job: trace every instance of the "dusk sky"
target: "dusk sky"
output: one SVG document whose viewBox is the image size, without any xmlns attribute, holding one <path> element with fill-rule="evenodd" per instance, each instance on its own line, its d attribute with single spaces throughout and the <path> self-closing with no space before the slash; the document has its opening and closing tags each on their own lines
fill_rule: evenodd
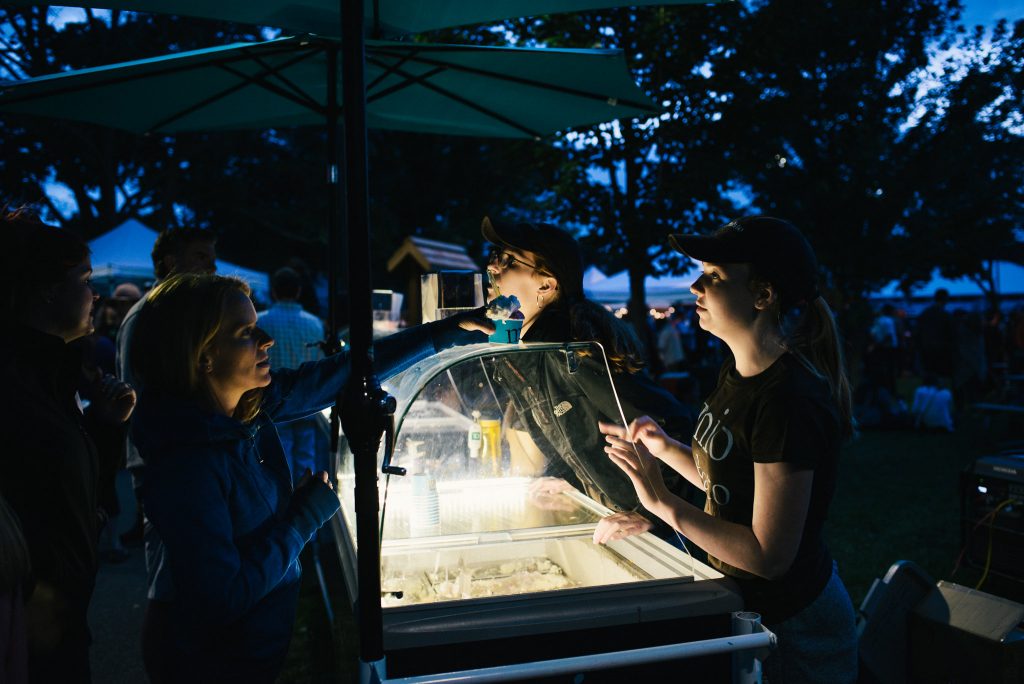
<svg viewBox="0 0 1024 684">
<path fill-rule="evenodd" d="M 964 0 L 964 23 L 969 26 L 979 24 L 990 25 L 1003 18 L 1011 22 L 1024 17 L 1024 0 Z"/>
</svg>

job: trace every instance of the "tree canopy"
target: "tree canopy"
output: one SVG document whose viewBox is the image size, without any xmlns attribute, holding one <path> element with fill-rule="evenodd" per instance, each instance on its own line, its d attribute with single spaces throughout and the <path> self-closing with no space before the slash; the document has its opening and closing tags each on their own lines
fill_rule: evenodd
<svg viewBox="0 0 1024 684">
<path fill-rule="evenodd" d="M 481 216 L 496 212 L 550 220 L 577 230 L 592 262 L 608 270 L 629 269 L 634 313 L 644 311 L 643 277 L 686 268 L 667 248 L 667 233 L 711 230 L 735 215 L 758 212 L 785 216 L 809 233 L 834 291 L 852 299 L 895 278 L 911 284 L 941 265 L 945 274 L 981 278 L 995 256 L 1024 262 L 1017 231 L 1021 225 L 1023 24 L 1002 24 L 989 31 L 960 29 L 958 0 L 909 0 L 903 3 L 824 0 L 816 4 L 773 0 L 740 4 L 611 10 L 547 17 L 439 32 L 413 40 L 623 49 L 638 83 L 664 109 L 658 117 L 585 127 L 539 142 L 452 138 L 381 131 L 370 132 L 370 183 L 374 271 L 383 277 L 385 260 L 405 235 L 416 234 L 464 243 L 479 255 Z M 6 202 L 39 202 L 47 218 L 90 238 L 134 216 L 158 228 L 185 222 L 217 229 L 225 256 L 250 266 L 273 270 L 285 255 L 300 255 L 316 269 L 325 269 L 324 132 L 315 128 L 143 137 L 73 122 L 6 115 L 0 119 L 0 177 Z M 7 80 L 273 35 L 265 28 L 123 12 L 92 12 L 58 23 L 47 8 L 0 9 L 0 73 Z"/>
</svg>

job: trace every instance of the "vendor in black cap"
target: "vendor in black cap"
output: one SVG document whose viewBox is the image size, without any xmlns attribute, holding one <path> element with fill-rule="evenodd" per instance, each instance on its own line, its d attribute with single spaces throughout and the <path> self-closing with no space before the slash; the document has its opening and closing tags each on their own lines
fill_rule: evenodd
<svg viewBox="0 0 1024 684">
<path fill-rule="evenodd" d="M 686 409 L 666 391 L 660 388 L 641 370 L 639 343 L 631 328 L 583 294 L 583 257 L 577 241 L 564 230 L 545 223 L 508 223 L 484 218 L 481 233 L 494 246 L 488 267 L 492 295 L 515 295 L 520 301 L 524 319 L 522 339 L 527 342 L 598 341 L 604 348 L 627 421 L 646 414 L 655 417 L 668 433 L 681 438 L 691 433 L 693 423 Z M 531 438 L 545 458 L 544 477 L 538 480 L 533 490 L 536 503 L 550 502 L 556 508 L 559 492 L 573 485 L 617 512 L 602 524 L 601 542 L 651 530 L 657 519 L 642 510 L 629 480 L 603 455 L 604 440 L 595 428 L 595 421 L 617 421 L 620 414 L 609 384 L 604 360 L 595 355 L 585 356 L 578 371 L 569 373 L 565 362 L 555 363 L 554 355 L 545 355 L 533 366 L 525 355 L 514 361 L 504 356 L 504 379 L 518 408 L 516 422 Z M 674 486 L 688 487 L 674 472 L 666 467 L 666 477 Z M 669 527 L 661 525 L 659 530 L 674 537 Z"/>
<path fill-rule="evenodd" d="M 817 287 L 818 262 L 808 242 L 794 226 L 780 219 L 757 216 L 732 221 L 710 236 L 678 235 L 671 238 L 674 248 L 703 263 L 704 271 L 692 286 L 701 327 L 724 341 L 734 355 L 721 368 L 718 385 L 703 405 L 691 444 L 671 438 L 653 421 L 641 417 L 628 430 L 602 423 L 610 459 L 629 475 L 644 506 L 707 551 L 711 565 L 738 581 L 748 610 L 760 613 L 764 623 L 779 636 L 779 647 L 764 665 L 771 682 L 851 682 L 856 680 L 857 646 L 852 605 L 821 534 L 835 487 L 840 443 L 852 433 L 850 397 L 834 318 Z M 708 493 L 703 512 L 673 495 L 659 480 L 665 463 Z"/>
</svg>

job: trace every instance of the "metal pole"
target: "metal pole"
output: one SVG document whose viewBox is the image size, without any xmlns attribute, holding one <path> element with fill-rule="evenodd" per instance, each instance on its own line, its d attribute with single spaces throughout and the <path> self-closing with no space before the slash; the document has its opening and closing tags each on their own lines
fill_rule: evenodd
<svg viewBox="0 0 1024 684">
<path fill-rule="evenodd" d="M 357 520 L 357 560 L 358 594 L 356 609 L 360 638 L 360 659 L 364 665 L 383 660 L 378 533 L 377 455 L 389 406 L 393 412 L 394 400 L 382 392 L 373 367 L 370 255 L 364 67 L 363 4 L 362 0 L 340 0 L 342 27 L 342 79 L 345 131 L 346 223 L 349 241 L 349 277 L 351 361 L 350 379 L 339 400 L 341 408 L 341 423 L 352 450 L 355 464 L 355 508 Z"/>
<path fill-rule="evenodd" d="M 733 651 L 731 656 L 733 684 L 760 684 L 762 680 L 761 660 L 758 653 L 749 650 Z M 742 611 L 731 613 L 731 630 L 734 635 L 746 635 L 762 633 L 761 616 L 754 612 Z"/>
<path fill-rule="evenodd" d="M 329 355 L 338 351 L 338 333 L 337 288 L 339 276 L 341 238 L 340 220 L 341 189 L 339 175 L 338 129 L 339 119 L 339 109 L 337 96 L 338 66 L 338 48 L 333 45 L 326 47 L 327 68 L 326 137 L 327 150 L 328 218 L 328 314 L 324 353 Z M 332 434 L 332 453 L 336 446 L 336 429 Z M 332 422 L 335 429 L 337 424 Z"/>
</svg>

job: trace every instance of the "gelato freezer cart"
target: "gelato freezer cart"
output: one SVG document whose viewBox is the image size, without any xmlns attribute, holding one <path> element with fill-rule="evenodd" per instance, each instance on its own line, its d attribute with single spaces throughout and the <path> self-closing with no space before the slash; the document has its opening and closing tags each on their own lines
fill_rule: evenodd
<svg viewBox="0 0 1024 684">
<path fill-rule="evenodd" d="M 674 545 L 648 532 L 599 546 L 591 541 L 598 520 L 613 511 L 566 483 L 552 488 L 550 474 L 567 471 L 538 425 L 562 419 L 572 407 L 548 391 L 559 374 L 591 373 L 602 377 L 597 390 L 615 393 L 604 356 L 598 344 L 485 344 L 449 349 L 381 380 L 383 388 L 398 400 L 393 425 L 378 457 L 384 474 L 378 479 L 383 639 L 389 677 L 492 666 L 729 636 L 732 612 L 742 610 L 741 598 L 730 580 Z M 331 522 L 350 598 L 358 596 L 353 456 L 343 441 L 334 466 L 341 511 Z M 702 681 L 729 678 L 729 657 L 720 655 L 672 666 L 677 674 L 685 667 Z M 586 458 L 608 459 L 602 451 Z M 621 424 L 622 416 L 603 417 Z M 593 376 L 586 385 L 594 392 Z"/>
</svg>

